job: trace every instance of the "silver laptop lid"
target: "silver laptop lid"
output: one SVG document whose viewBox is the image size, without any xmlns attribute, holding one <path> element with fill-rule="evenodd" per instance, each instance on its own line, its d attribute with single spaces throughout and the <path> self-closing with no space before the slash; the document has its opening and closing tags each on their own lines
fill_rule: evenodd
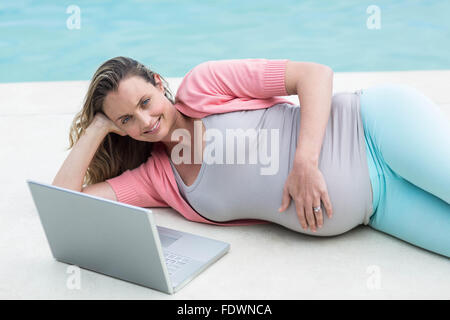
<svg viewBox="0 0 450 320">
<path fill-rule="evenodd" d="M 173 292 L 163 255 L 158 233 L 151 210 L 133 206 L 38 182 L 27 180 L 34 201 L 52 253 L 56 260 L 101 273 L 169 293 Z"/>
</svg>

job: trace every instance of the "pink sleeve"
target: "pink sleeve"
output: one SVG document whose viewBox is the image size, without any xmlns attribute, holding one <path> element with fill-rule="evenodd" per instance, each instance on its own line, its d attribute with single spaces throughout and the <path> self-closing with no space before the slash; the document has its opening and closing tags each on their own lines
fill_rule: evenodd
<svg viewBox="0 0 450 320">
<path fill-rule="evenodd" d="M 207 61 L 198 65 L 186 74 L 181 83 L 176 95 L 177 99 L 187 105 L 194 105 L 201 109 L 201 106 L 220 105 L 236 98 L 259 99 L 267 99 L 276 96 L 288 96 L 285 85 L 285 72 L 288 59 L 277 60 L 261 59 L 235 59 L 233 60 L 225 60 Z"/>
<path fill-rule="evenodd" d="M 151 156 L 147 161 L 136 168 L 132 170 L 127 170 L 118 176 L 105 181 L 112 187 L 116 195 L 118 203 L 119 202 L 141 207 L 168 207 L 167 203 L 162 199 L 157 191 L 157 187 L 151 179 L 150 170 L 152 158 Z"/>
</svg>

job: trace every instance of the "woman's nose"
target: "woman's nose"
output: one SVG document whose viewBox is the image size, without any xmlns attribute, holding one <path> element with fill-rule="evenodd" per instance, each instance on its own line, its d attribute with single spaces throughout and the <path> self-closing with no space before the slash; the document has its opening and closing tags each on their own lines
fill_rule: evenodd
<svg viewBox="0 0 450 320">
<path fill-rule="evenodd" d="M 151 125 L 155 123 L 157 119 L 157 117 L 154 117 L 148 114 L 141 113 L 138 118 L 140 118 L 139 119 L 141 130 L 148 129 Z"/>
</svg>

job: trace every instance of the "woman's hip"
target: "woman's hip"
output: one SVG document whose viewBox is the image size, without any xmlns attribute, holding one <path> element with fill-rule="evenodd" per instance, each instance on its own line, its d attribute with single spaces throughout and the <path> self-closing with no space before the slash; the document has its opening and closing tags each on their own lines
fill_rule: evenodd
<svg viewBox="0 0 450 320">
<path fill-rule="evenodd" d="M 373 192 L 373 207 L 375 215 L 386 188 L 386 183 L 394 178 L 407 180 L 431 193 L 436 188 L 436 195 L 444 194 L 446 186 L 443 175 L 450 173 L 450 147 L 445 150 L 449 143 L 445 141 L 450 132 L 448 122 L 441 110 L 435 104 L 432 100 L 416 89 L 406 85 L 387 83 L 360 90 L 360 96 L 361 116 L 364 128 L 367 160 Z"/>
</svg>

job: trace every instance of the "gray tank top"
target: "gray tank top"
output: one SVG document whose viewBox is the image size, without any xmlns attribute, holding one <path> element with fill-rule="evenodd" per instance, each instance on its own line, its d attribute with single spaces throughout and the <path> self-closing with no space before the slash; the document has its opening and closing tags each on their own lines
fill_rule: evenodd
<svg viewBox="0 0 450 320">
<path fill-rule="evenodd" d="M 314 233 L 309 228 L 306 232 L 300 225 L 293 198 L 288 209 L 281 213 L 277 211 L 281 205 L 283 188 L 293 164 L 300 126 L 300 107 L 288 104 L 278 104 L 265 109 L 238 111 L 207 116 L 202 119 L 206 129 L 206 142 L 200 171 L 194 183 L 190 186 L 185 185 L 169 157 L 170 162 L 181 194 L 194 210 L 205 218 L 217 222 L 229 221 L 239 219 L 258 219 L 276 223 L 295 231 L 320 236 L 328 236 L 341 234 L 361 224 L 368 224 L 372 211 L 372 191 L 366 155 L 364 133 L 360 112 L 359 97 L 360 91 L 352 93 L 346 92 L 334 94 L 332 98 L 331 114 L 327 125 L 319 160 L 319 166 L 327 185 L 329 197 L 333 207 L 333 217 L 328 219 L 323 203 L 321 203 L 324 225 Z"/>
</svg>

